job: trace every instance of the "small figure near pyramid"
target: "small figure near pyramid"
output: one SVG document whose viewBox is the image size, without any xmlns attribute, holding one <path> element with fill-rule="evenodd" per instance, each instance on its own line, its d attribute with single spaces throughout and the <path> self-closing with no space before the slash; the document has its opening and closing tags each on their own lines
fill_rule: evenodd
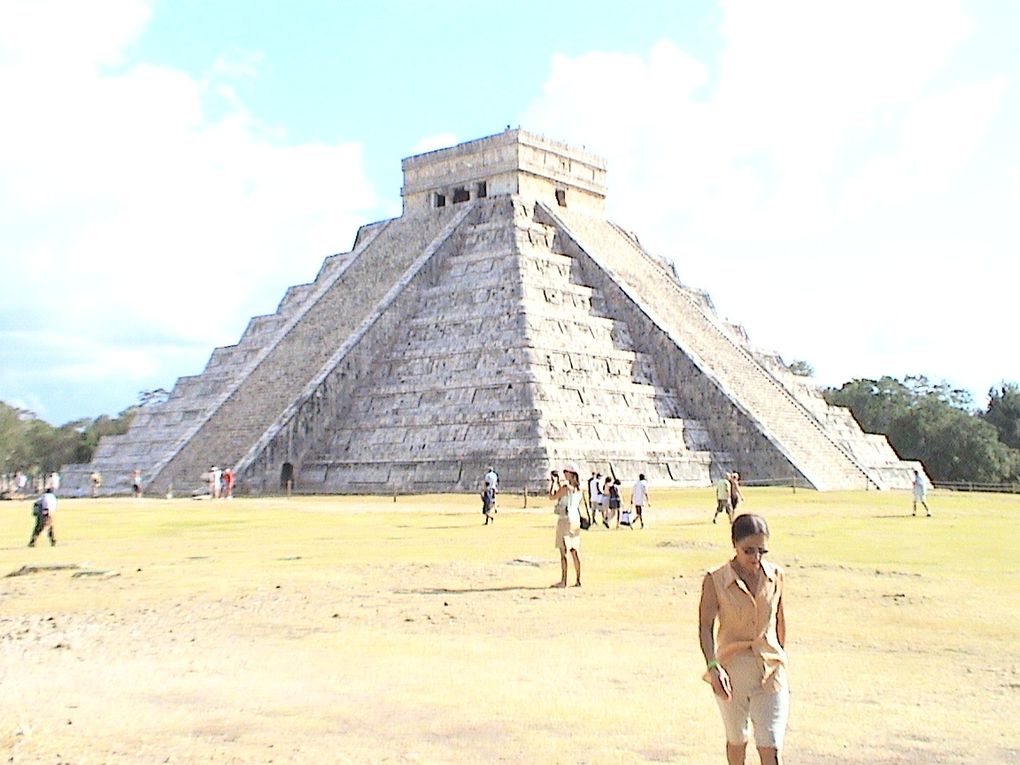
<svg viewBox="0 0 1020 765">
<path fill-rule="evenodd" d="M 483 507 L 482 511 L 485 518 L 485 526 L 494 523 L 497 510 L 497 502 L 496 502 L 498 482 L 498 475 L 493 467 L 489 466 L 483 478 L 483 482 L 482 497 Z"/>
</svg>

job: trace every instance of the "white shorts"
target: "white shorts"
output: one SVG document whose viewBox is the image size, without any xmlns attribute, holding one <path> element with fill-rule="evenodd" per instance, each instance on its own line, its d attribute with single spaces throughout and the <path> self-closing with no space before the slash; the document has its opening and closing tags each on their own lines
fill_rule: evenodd
<svg viewBox="0 0 1020 765">
<path fill-rule="evenodd" d="M 731 681 L 732 697 L 729 701 L 716 696 L 723 720 L 728 743 L 739 744 L 748 742 L 752 725 L 756 747 L 782 748 L 789 715 L 789 688 L 785 681 L 778 692 L 761 686 L 763 669 L 753 654 L 747 653 L 728 659 L 726 668 Z"/>
<path fill-rule="evenodd" d="M 562 516 L 558 518 L 556 530 L 555 547 L 560 550 L 575 550 L 580 551 L 580 531 L 572 535 L 569 518 Z"/>
</svg>

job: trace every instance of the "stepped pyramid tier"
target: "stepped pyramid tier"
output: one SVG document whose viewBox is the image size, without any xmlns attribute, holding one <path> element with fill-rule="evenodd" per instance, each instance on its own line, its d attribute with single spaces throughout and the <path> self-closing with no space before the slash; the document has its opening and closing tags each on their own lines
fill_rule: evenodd
<svg viewBox="0 0 1020 765">
<path fill-rule="evenodd" d="M 630 481 L 643 472 L 652 482 L 706 486 L 723 473 L 738 470 L 745 481 L 791 480 L 820 490 L 908 487 L 916 464 L 899 460 L 884 437 L 863 433 L 847 410 L 828 406 L 815 388 L 789 373 L 779 356 L 753 348 L 742 328 L 720 319 L 706 293 L 681 285 L 670 264 L 645 252 L 635 236 L 604 218 L 606 164 L 598 156 L 519 129 L 405 159 L 402 216 L 361 227 L 351 251 L 327 258 L 313 283 L 289 288 L 275 314 L 254 318 L 237 345 L 214 350 L 203 374 L 179 379 L 167 402 L 141 411 L 126 435 L 103 438 L 91 464 L 64 467 L 65 485 L 71 493 L 84 493 L 92 470 L 104 474 L 103 492 L 127 492 L 132 469 L 140 468 L 148 492 L 191 492 L 211 463 L 235 468 L 239 492 L 372 493 L 474 490 L 489 464 L 497 467 L 503 489 L 542 491 L 549 471 L 569 461 Z"/>
</svg>

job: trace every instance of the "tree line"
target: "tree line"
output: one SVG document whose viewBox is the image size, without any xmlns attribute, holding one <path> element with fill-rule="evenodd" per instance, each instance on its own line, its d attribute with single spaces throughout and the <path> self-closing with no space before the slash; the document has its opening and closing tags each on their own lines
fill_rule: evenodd
<svg viewBox="0 0 1020 765">
<path fill-rule="evenodd" d="M 62 465 L 90 462 L 100 439 L 107 435 L 119 435 L 127 432 L 136 414 L 141 408 L 162 403 L 170 394 L 163 389 L 139 392 L 139 401 L 113 417 L 106 415 L 75 420 L 60 426 L 54 426 L 37 417 L 33 412 L 0 401 L 0 473 L 9 475 L 19 471 L 34 476 L 44 475 L 59 470 Z"/>
<path fill-rule="evenodd" d="M 877 380 L 858 378 L 822 392 L 828 403 L 849 408 L 865 432 L 885 434 L 900 458 L 920 461 L 933 481 L 991 483 L 1020 482 L 1020 384 L 1005 382 L 989 391 L 989 402 L 983 410 L 975 406 L 971 393 L 921 376 L 906 376 L 902 380 L 887 376 Z M 10 474 L 18 470 L 38 475 L 55 471 L 65 464 L 90 462 L 101 436 L 126 433 L 139 409 L 166 401 L 167 390 L 141 391 L 138 402 L 112 417 L 106 415 L 72 421 L 58 427 L 41 420 L 31 412 L 0 402 L 0 474 Z M 804 362 L 793 362 L 791 371 L 809 376 L 812 368 Z"/>
<path fill-rule="evenodd" d="M 901 380 L 886 376 L 878 380 L 854 379 L 837 388 L 826 389 L 822 392 L 828 403 L 849 408 L 865 432 L 885 434 L 900 458 L 921 461 L 932 481 L 951 482 L 999 483 L 1020 481 L 1020 386 L 1009 381 L 989 390 L 989 402 L 983 410 L 975 406 L 972 395 L 945 382 L 933 382 L 923 376 L 907 376 Z"/>
</svg>

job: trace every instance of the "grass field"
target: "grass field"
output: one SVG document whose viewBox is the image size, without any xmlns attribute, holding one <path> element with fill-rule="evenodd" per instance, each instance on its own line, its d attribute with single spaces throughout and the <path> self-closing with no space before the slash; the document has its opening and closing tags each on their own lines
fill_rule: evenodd
<svg viewBox="0 0 1020 765">
<path fill-rule="evenodd" d="M 0 748 L 11 763 L 482 763 L 724 763 L 722 730 L 697 647 L 697 601 L 702 573 L 729 558 L 728 526 L 711 524 L 711 490 L 654 491 L 646 529 L 583 532 L 584 588 L 549 590 L 560 575 L 549 502 L 502 494 L 498 522 L 484 528 L 476 496 L 196 500 L 62 500 L 57 519 L 58 545 L 25 549 L 31 523 L 29 502 L 0 503 L 0 577 L 29 566 L 73 565 L 0 578 Z M 787 568 L 786 604 L 793 697 L 785 762 L 797 765 L 848 763 L 1020 763 L 1020 619 L 1020 497 L 936 492 L 929 499 L 935 518 L 911 517 L 908 493 L 833 493 L 751 488 L 742 509 L 765 514 L 772 528 L 770 559 Z"/>
</svg>

